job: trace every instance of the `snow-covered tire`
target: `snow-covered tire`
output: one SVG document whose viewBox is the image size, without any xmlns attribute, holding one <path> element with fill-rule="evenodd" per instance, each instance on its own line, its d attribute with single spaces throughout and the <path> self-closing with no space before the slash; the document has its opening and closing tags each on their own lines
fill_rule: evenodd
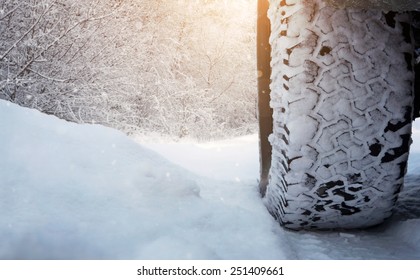
<svg viewBox="0 0 420 280">
<path fill-rule="evenodd" d="M 385 13 L 375 10 L 337 9 L 325 5 L 323 0 L 271 0 L 269 14 L 272 29 L 270 41 L 272 48 L 271 103 L 274 113 L 273 134 L 269 137 L 273 150 L 269 184 L 264 199 L 268 210 L 283 226 L 294 229 L 363 228 L 381 223 L 392 214 L 392 210 L 403 184 L 411 138 L 414 75 L 412 38 L 409 14 Z"/>
</svg>

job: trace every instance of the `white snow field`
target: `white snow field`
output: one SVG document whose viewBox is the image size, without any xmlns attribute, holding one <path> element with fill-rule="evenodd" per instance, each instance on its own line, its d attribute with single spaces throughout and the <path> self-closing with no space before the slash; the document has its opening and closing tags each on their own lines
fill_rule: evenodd
<svg viewBox="0 0 420 280">
<path fill-rule="evenodd" d="M 420 259 L 420 155 L 415 153 L 420 150 L 414 145 L 405 189 L 401 196 L 397 213 L 386 224 L 367 230 L 336 232 L 296 232 L 284 230 L 271 217 L 261 201 L 257 187 L 258 167 L 257 139 L 255 135 L 207 144 L 183 143 L 145 143 L 145 139 L 138 139 L 144 144 L 139 144 L 117 131 L 97 125 L 78 125 L 0 100 L 0 236 L 0 259 Z"/>
</svg>

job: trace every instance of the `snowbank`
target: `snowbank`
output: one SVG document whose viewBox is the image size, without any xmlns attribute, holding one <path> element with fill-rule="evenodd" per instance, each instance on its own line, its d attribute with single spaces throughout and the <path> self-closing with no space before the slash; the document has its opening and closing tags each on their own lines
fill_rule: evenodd
<svg viewBox="0 0 420 280">
<path fill-rule="evenodd" d="M 0 238 L 2 242 L 0 249 L 0 258 L 7 259 L 105 259 L 110 258 L 185 259 L 284 258 L 283 252 L 272 249 L 278 246 L 278 229 L 259 201 L 255 185 L 234 185 L 227 187 L 221 183 L 204 180 L 170 163 L 151 151 L 143 148 L 115 130 L 93 125 L 75 125 L 38 112 L 0 101 L 0 176 L 1 180 L 0 197 Z"/>
<path fill-rule="evenodd" d="M 345 232 L 292 232 L 281 229 L 268 213 L 260 200 L 255 177 L 257 166 L 257 138 L 252 136 L 234 140 L 199 145 L 192 143 L 180 146 L 159 144 L 153 147 L 162 154 L 171 153 L 173 161 L 181 161 L 182 167 L 171 163 L 156 153 L 137 144 L 118 131 L 94 125 L 77 125 L 2 101 L 0 101 L 0 223 L 0 259 L 409 259 L 420 259 L 420 193 L 419 180 L 415 175 L 409 176 L 409 184 L 400 201 L 400 212 L 388 223 L 372 230 Z M 225 172 L 220 180 L 210 179 L 218 166 Z M 206 178 L 187 171 L 192 167 Z"/>
<path fill-rule="evenodd" d="M 323 0 L 330 4 L 337 7 L 344 8 L 344 7 L 351 8 L 374 9 L 380 9 L 386 11 L 409 11 L 416 10 L 420 9 L 420 2 L 417 0 Z"/>
</svg>

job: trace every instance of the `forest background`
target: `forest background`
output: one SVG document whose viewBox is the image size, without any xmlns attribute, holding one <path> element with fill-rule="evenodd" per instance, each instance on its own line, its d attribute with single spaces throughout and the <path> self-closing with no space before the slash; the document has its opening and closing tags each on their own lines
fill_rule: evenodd
<svg viewBox="0 0 420 280">
<path fill-rule="evenodd" d="M 175 138 L 190 137 L 199 140 L 223 138 L 253 133 L 257 130 L 255 45 L 256 1 L 230 0 L 176 0 L 172 1 L 154 0 L 0 0 L 0 98 L 27 107 L 77 123 L 98 123 L 118 129 L 130 135 L 154 133 Z"/>
</svg>

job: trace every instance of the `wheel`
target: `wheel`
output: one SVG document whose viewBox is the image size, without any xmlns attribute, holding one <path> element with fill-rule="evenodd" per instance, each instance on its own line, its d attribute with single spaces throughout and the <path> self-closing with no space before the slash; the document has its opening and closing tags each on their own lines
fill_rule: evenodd
<svg viewBox="0 0 420 280">
<path fill-rule="evenodd" d="M 376 10 L 338 9 L 328 6 L 321 0 L 272 0 L 270 4 L 269 14 L 272 30 L 270 42 L 272 47 L 271 104 L 273 111 L 273 131 L 270 140 L 272 147 L 272 159 L 268 184 L 264 199 L 266 205 L 272 215 L 284 226 L 293 229 L 363 228 L 381 223 L 392 214 L 392 210 L 403 184 L 411 138 L 411 126 L 413 115 L 413 85 L 414 81 L 413 58 L 414 53 L 409 14 L 385 13 Z"/>
</svg>

